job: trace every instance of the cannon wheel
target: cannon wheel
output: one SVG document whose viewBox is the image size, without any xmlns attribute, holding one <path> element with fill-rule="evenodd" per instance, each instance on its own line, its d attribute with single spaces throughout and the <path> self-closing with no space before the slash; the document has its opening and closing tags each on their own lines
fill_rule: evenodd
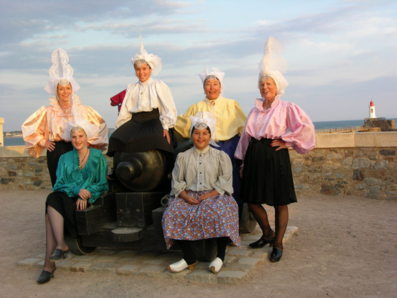
<svg viewBox="0 0 397 298">
<path fill-rule="evenodd" d="M 76 238 L 68 236 L 65 235 L 65 241 L 67 245 L 68 245 L 71 252 L 76 255 L 84 255 L 93 251 L 97 248 L 95 247 L 91 247 L 83 246 L 81 243 L 81 242 L 80 238 Z"/>
</svg>

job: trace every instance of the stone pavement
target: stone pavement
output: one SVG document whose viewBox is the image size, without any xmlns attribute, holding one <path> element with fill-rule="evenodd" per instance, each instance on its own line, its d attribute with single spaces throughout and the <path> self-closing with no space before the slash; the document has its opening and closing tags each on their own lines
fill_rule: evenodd
<svg viewBox="0 0 397 298">
<path fill-rule="evenodd" d="M 159 254 L 127 250 L 116 250 L 100 248 L 91 253 L 81 256 L 74 255 L 70 253 L 66 259 L 57 262 L 57 270 L 66 270 L 74 272 L 83 272 L 106 271 L 121 275 L 135 275 L 181 279 L 203 282 L 218 283 L 234 283 L 247 278 L 256 265 L 263 264 L 268 262 L 268 255 L 271 250 L 268 246 L 261 249 L 252 249 L 248 248 L 248 244 L 258 239 L 261 233 L 258 228 L 252 233 L 241 235 L 241 247 L 228 247 L 224 265 L 220 273 L 214 274 L 208 271 L 208 262 L 200 262 L 193 271 L 186 270 L 180 273 L 171 273 L 166 269 L 168 265 L 180 259 L 181 257 L 180 252 L 174 251 Z M 38 268 L 42 268 L 44 255 L 37 255 L 18 261 L 18 265 Z M 284 243 L 290 239 L 299 229 L 294 226 L 289 226 L 283 240 Z"/>
</svg>

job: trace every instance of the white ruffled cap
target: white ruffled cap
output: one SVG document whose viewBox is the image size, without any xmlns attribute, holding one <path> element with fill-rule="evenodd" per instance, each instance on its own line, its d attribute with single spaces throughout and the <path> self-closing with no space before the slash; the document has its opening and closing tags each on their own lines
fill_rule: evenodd
<svg viewBox="0 0 397 298">
<path fill-rule="evenodd" d="M 217 147 L 220 146 L 216 144 L 214 140 L 216 139 L 215 130 L 216 132 L 216 120 L 212 113 L 210 112 L 199 112 L 194 115 L 195 116 L 190 116 L 191 122 L 190 135 L 192 134 L 193 128 L 197 128 L 200 129 L 204 128 L 209 127 L 209 128 L 211 132 L 211 139 L 210 144 Z"/>
<path fill-rule="evenodd" d="M 201 78 L 203 85 L 204 83 L 204 82 L 208 76 L 215 76 L 220 81 L 221 85 L 222 88 L 223 86 L 223 81 L 225 74 L 225 73 L 220 71 L 220 70 L 216 68 L 212 68 L 211 70 L 206 69 L 206 70 L 199 74 L 200 79 Z"/>
<path fill-rule="evenodd" d="M 149 53 L 145 50 L 143 42 L 141 42 L 140 45 L 140 52 L 135 55 L 131 60 L 132 60 L 132 64 L 134 65 L 136 61 L 141 60 L 142 60 L 146 61 L 149 66 L 150 66 L 152 70 L 152 74 L 155 75 L 159 74 L 162 68 L 162 62 L 160 57 L 154 54 Z"/>
<path fill-rule="evenodd" d="M 265 44 L 264 54 L 260 62 L 259 67 L 260 71 L 258 81 L 260 82 L 262 78 L 267 76 L 272 78 L 274 80 L 277 87 L 277 95 L 283 95 L 288 84 L 288 82 L 282 73 L 286 71 L 287 64 L 285 59 L 281 55 L 281 46 L 277 40 L 273 37 L 269 37 Z"/>
<path fill-rule="evenodd" d="M 56 94 L 56 89 L 58 84 L 61 80 L 65 80 L 71 83 L 73 91 L 74 92 L 78 91 L 80 88 L 79 84 L 74 80 L 73 75 L 74 72 L 73 69 L 69 63 L 69 57 L 64 49 L 58 48 L 52 52 L 51 59 L 52 64 L 49 70 L 49 81 L 44 89 L 50 94 Z"/>
</svg>

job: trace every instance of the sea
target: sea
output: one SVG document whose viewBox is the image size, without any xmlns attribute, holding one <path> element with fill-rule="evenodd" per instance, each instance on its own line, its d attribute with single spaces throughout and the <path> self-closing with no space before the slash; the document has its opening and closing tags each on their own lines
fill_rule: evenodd
<svg viewBox="0 0 397 298">
<path fill-rule="evenodd" d="M 341 121 L 320 121 L 314 122 L 314 123 L 316 130 L 338 129 L 341 128 L 349 128 L 362 126 L 364 124 L 364 120 L 343 120 Z M 15 146 L 24 145 L 23 139 L 20 137 L 5 137 L 4 140 L 5 146 Z M 395 120 L 397 123 L 397 118 L 388 118 L 388 120 Z M 113 131 L 113 128 L 109 130 Z"/>
</svg>

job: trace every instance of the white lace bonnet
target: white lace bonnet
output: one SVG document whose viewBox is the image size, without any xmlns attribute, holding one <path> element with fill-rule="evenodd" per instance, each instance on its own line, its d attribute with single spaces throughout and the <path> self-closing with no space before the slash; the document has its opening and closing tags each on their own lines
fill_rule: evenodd
<svg viewBox="0 0 397 298">
<path fill-rule="evenodd" d="M 211 132 L 211 142 L 210 140 L 211 145 L 218 146 L 215 142 L 216 137 L 215 133 L 216 127 L 216 120 L 211 112 L 199 112 L 194 115 L 195 116 L 190 116 L 191 122 L 190 136 L 192 134 L 193 128 L 201 129 L 205 128 L 209 128 Z"/>
<path fill-rule="evenodd" d="M 149 53 L 145 50 L 143 42 L 141 40 L 140 47 L 140 51 L 131 59 L 132 61 L 133 66 L 137 60 L 144 60 L 150 67 L 152 70 L 152 75 L 156 75 L 161 71 L 162 67 L 162 62 L 160 57 L 154 54 L 150 53 Z"/>
</svg>

